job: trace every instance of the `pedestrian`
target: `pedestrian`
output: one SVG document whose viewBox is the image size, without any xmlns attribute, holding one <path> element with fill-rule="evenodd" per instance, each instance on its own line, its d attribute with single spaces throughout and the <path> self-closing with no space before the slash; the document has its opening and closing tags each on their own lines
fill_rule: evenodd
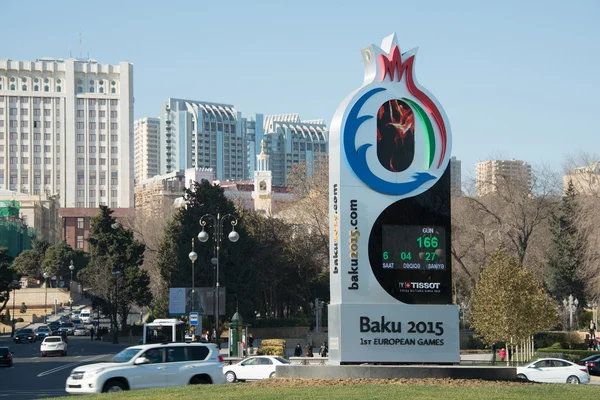
<svg viewBox="0 0 600 400">
<path fill-rule="evenodd" d="M 301 357 L 302 355 L 302 348 L 299 342 L 295 348 L 294 353 L 294 357 Z"/>
<path fill-rule="evenodd" d="M 90 329 L 90 333 L 91 341 L 95 340 L 94 339 L 94 329 L 92 328 Z"/>
<path fill-rule="evenodd" d="M 505 361 L 506 353 L 506 352 L 505 348 L 503 348 L 499 351 L 499 355 L 502 362 Z"/>
<path fill-rule="evenodd" d="M 307 357 L 314 357 L 312 347 L 313 346 L 309 343 L 307 343 L 305 347 L 306 358 Z"/>
<path fill-rule="evenodd" d="M 589 325 L 589 329 L 590 337 L 593 339 L 597 338 L 596 337 L 596 326 L 593 320 L 590 320 Z"/>
<path fill-rule="evenodd" d="M 328 347 L 326 342 L 323 342 L 323 345 L 320 347 L 319 354 L 322 357 L 327 357 L 328 355 Z"/>
<path fill-rule="evenodd" d="M 492 355 L 492 365 L 495 365 L 496 361 L 496 343 L 492 343 L 491 347 Z"/>
</svg>

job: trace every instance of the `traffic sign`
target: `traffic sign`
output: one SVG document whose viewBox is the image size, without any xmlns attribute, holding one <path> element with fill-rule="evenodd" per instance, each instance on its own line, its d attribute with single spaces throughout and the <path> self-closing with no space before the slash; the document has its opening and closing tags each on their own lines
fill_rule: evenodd
<svg viewBox="0 0 600 400">
<path fill-rule="evenodd" d="M 93 326 L 97 327 L 99 324 L 100 323 L 96 320 L 97 321 L 93 321 Z"/>
<path fill-rule="evenodd" d="M 189 321 L 191 326 L 195 326 L 198 325 L 198 312 L 190 312 L 189 315 Z"/>
</svg>

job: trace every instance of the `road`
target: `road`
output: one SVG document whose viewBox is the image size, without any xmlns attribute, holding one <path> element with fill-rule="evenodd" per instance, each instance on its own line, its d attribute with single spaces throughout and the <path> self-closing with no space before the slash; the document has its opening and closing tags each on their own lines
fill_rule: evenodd
<svg viewBox="0 0 600 400">
<path fill-rule="evenodd" d="M 2 389 L 0 393 L 0 399 L 22 400 L 55 397 L 65 395 L 65 383 L 68 376 L 73 369 L 79 365 L 106 361 L 111 359 L 113 355 L 132 344 L 127 343 L 115 344 L 97 341 L 91 341 L 89 337 L 76 337 L 70 336 L 68 344 L 68 356 L 64 357 L 57 356 L 39 357 L 40 342 L 19 344 L 14 344 L 9 337 L 0 337 L 0 346 L 9 346 L 14 355 L 14 364 L 12 368 L 0 367 L 0 382 L 2 382 Z"/>
</svg>

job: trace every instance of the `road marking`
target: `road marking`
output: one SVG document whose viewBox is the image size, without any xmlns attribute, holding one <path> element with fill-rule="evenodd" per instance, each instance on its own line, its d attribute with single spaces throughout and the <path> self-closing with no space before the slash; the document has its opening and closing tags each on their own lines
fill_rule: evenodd
<svg viewBox="0 0 600 400">
<path fill-rule="evenodd" d="M 38 378 L 41 377 L 66 369 L 81 363 L 86 362 L 93 361 L 106 356 L 104 353 L 103 355 L 101 355 L 85 359 L 80 361 L 67 364 L 48 370 L 41 373 L 37 375 Z"/>
</svg>

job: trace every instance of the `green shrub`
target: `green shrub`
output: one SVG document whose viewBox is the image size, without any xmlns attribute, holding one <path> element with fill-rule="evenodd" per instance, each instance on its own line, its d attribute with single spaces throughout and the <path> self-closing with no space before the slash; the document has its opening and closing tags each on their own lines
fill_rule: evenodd
<svg viewBox="0 0 600 400">
<path fill-rule="evenodd" d="M 546 348 L 541 348 L 537 350 L 537 356 L 540 358 L 552 357 L 563 358 L 567 360 L 572 362 L 577 363 L 583 359 L 588 357 L 594 355 L 600 354 L 598 351 L 578 350 L 559 348 L 553 346 Z"/>
<path fill-rule="evenodd" d="M 285 348 L 286 344 L 286 341 L 282 339 L 266 339 L 261 341 L 261 346 L 271 346 L 275 347 L 279 346 Z"/>
<path fill-rule="evenodd" d="M 285 357 L 285 347 L 279 346 L 260 346 L 257 351 L 257 355 L 269 355 L 274 356 Z"/>
<path fill-rule="evenodd" d="M 567 333 L 563 332 L 541 332 L 534 335 L 534 344 L 535 348 L 544 348 L 552 346 L 556 343 L 566 342 L 568 338 Z"/>
</svg>

